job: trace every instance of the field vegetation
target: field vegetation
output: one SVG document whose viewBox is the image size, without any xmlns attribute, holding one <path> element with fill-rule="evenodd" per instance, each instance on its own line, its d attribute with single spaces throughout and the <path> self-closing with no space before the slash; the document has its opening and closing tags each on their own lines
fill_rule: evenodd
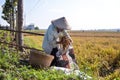
<svg viewBox="0 0 120 80">
<path fill-rule="evenodd" d="M 120 78 L 120 33 L 118 32 L 101 32 L 91 31 L 93 32 L 87 31 L 71 31 L 69 32 L 73 40 L 73 45 L 77 61 L 78 64 L 80 68 L 80 70 L 93 77 L 97 80 L 99 79 L 102 80 L 119 80 Z M 44 37 L 36 36 L 37 37 L 29 35 L 25 37 L 25 42 L 27 38 L 30 42 L 30 40 L 32 41 L 28 44 L 30 45 L 31 44 L 32 46 L 32 42 L 34 42 L 35 41 L 34 45 L 38 45 L 41 47 L 33 46 L 36 48 L 41 49 L 43 38 Z M 35 42 L 37 42 L 38 40 L 38 43 Z M 25 43 L 27 44 L 29 43 Z"/>
<path fill-rule="evenodd" d="M 69 75 L 65 75 L 62 71 L 57 71 L 53 69 L 51 70 L 50 68 L 46 68 L 42 69 L 37 67 L 37 66 L 35 67 L 31 66 L 27 61 L 26 59 L 29 57 L 29 50 L 25 50 L 22 52 L 19 51 L 14 47 L 10 45 L 6 44 L 0 43 L 0 80 L 77 80 L 81 79 L 73 74 Z M 5 41 L 12 43 L 11 41 L 11 37 L 9 33 L 9 32 L 4 31 L 0 31 L 1 35 L 0 33 L 0 38 L 1 42 L 7 42 Z M 28 41 L 28 43 L 34 42 L 36 41 Z M 31 38 L 36 38 L 37 37 L 33 37 Z M 35 46 L 35 47 L 39 47 L 40 46 Z M 38 40 L 40 38 L 39 36 Z M 32 37 L 28 37 L 30 38 Z M 39 45 L 39 41 L 38 44 Z"/>
<path fill-rule="evenodd" d="M 82 71 L 87 74 L 93 77 L 93 80 L 120 80 L 120 33 L 118 32 L 97 32 L 75 31 L 73 32 L 69 32 L 73 40 L 73 46 L 78 66 L 79 64 L 80 71 Z M 29 65 L 25 65 L 21 64 L 19 60 L 24 56 L 20 54 L 22 53 L 18 51 L 14 48 L 10 48 L 9 45 L 6 45 L 0 44 L 0 80 L 10 80 L 8 79 L 17 80 L 44 80 L 79 80 L 79 78 L 74 76 L 74 75 L 70 76 L 64 75 L 62 72 L 52 71 L 48 69 L 35 69 L 33 68 Z M 24 39 L 24 44 L 30 47 L 36 48 L 40 50 L 42 50 L 42 46 L 43 36 L 41 36 L 29 35 L 25 34 Z M 9 33 L 7 34 L 9 37 L 5 38 L 3 37 L 5 32 L 1 32 L 0 37 L 0 39 L 4 39 L 10 42 L 10 38 Z M 42 31 L 36 31 L 39 33 Z M 43 30 L 42 34 L 44 32 Z"/>
</svg>

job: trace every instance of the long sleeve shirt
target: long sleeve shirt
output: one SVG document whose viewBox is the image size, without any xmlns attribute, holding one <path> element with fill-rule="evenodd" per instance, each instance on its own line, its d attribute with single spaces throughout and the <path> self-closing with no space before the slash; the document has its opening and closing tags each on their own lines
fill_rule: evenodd
<svg viewBox="0 0 120 80">
<path fill-rule="evenodd" d="M 56 29 L 56 27 L 51 24 L 47 30 L 45 34 L 42 46 L 43 50 L 48 54 L 50 54 L 53 48 L 59 47 L 58 46 L 58 44 L 56 43 L 59 39 L 59 37 L 65 35 L 63 36 L 67 36 L 70 37 L 66 30 L 61 31 L 63 32 L 58 33 Z"/>
</svg>

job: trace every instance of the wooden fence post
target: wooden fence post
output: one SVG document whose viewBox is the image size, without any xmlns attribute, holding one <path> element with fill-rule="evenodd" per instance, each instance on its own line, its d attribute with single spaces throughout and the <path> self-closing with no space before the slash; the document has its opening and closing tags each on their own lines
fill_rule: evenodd
<svg viewBox="0 0 120 80">
<path fill-rule="evenodd" d="M 18 32 L 17 36 L 18 40 L 17 38 L 18 42 L 17 40 L 18 43 L 17 43 L 20 47 L 19 48 L 20 51 L 23 51 L 23 48 L 21 46 L 23 46 L 23 34 L 21 32 L 23 28 L 23 0 L 18 0 L 18 18 L 17 22 L 18 20 L 17 24 L 18 22 L 17 28 L 19 32 Z"/>
</svg>

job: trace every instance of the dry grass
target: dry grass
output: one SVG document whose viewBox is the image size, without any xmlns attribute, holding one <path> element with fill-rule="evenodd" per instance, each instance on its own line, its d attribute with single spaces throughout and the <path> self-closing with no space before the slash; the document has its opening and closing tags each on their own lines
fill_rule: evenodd
<svg viewBox="0 0 120 80">
<path fill-rule="evenodd" d="M 69 31 L 70 35 L 74 37 L 120 37 L 120 32 L 102 32 L 88 31 Z"/>
<path fill-rule="evenodd" d="M 98 37 L 72 37 L 72 38 L 74 42 L 73 44 L 77 60 L 79 64 L 80 69 L 83 69 L 87 71 L 87 72 L 89 71 L 93 71 L 93 75 L 100 77 L 98 76 L 100 76 L 104 77 L 114 72 L 114 70 L 120 66 L 119 61 L 120 57 L 117 56 L 120 55 L 120 38 L 114 38 Z M 115 63 L 117 64 L 114 64 Z"/>
<path fill-rule="evenodd" d="M 120 74 L 119 68 L 120 70 L 120 33 L 110 32 L 103 33 L 99 32 L 75 32 L 77 33 L 73 32 L 75 33 L 69 33 L 72 35 L 78 35 L 76 36 L 72 36 L 73 42 L 74 40 L 73 45 L 77 61 L 80 68 L 80 70 L 81 70 L 94 77 L 97 77 L 97 79 L 104 80 L 104 79 L 108 80 L 112 80 L 115 79 L 119 80 Z M 43 37 L 35 36 L 25 36 L 25 41 L 26 45 L 31 45 L 31 46 L 36 48 L 41 49 Z"/>
</svg>

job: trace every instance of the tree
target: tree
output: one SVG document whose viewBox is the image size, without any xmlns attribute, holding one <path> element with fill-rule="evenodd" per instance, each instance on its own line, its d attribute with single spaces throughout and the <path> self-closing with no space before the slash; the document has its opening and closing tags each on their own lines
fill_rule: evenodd
<svg viewBox="0 0 120 80">
<path fill-rule="evenodd" d="M 9 25 L 10 23 L 10 28 L 13 29 L 15 29 L 15 24 L 16 20 L 15 22 L 16 18 L 17 4 L 17 0 L 6 0 L 3 6 L 1 7 L 3 8 L 2 15 L 3 13 L 2 18 L 8 22 Z"/>
<path fill-rule="evenodd" d="M 3 7 L 3 12 L 2 10 L 3 15 L 2 18 L 8 22 L 10 25 L 10 15 L 12 11 L 11 10 L 11 6 L 12 8 L 10 1 L 11 0 L 6 0 L 5 4 L 1 7 Z"/>
<path fill-rule="evenodd" d="M 2 18 L 7 21 L 10 25 L 10 29 L 14 29 L 18 31 L 20 31 L 15 35 L 13 36 L 17 36 L 15 38 L 16 42 L 19 46 L 19 50 L 23 51 L 22 47 L 23 45 L 23 40 L 22 42 L 23 38 L 22 33 L 21 33 L 23 26 L 23 0 L 6 0 L 5 4 L 2 6 L 3 8 L 2 14 L 3 12 Z M 16 21 L 17 25 L 16 23 L 16 29 L 14 25 Z"/>
<path fill-rule="evenodd" d="M 35 30 L 39 30 L 39 27 L 37 26 L 36 25 Z"/>
</svg>

